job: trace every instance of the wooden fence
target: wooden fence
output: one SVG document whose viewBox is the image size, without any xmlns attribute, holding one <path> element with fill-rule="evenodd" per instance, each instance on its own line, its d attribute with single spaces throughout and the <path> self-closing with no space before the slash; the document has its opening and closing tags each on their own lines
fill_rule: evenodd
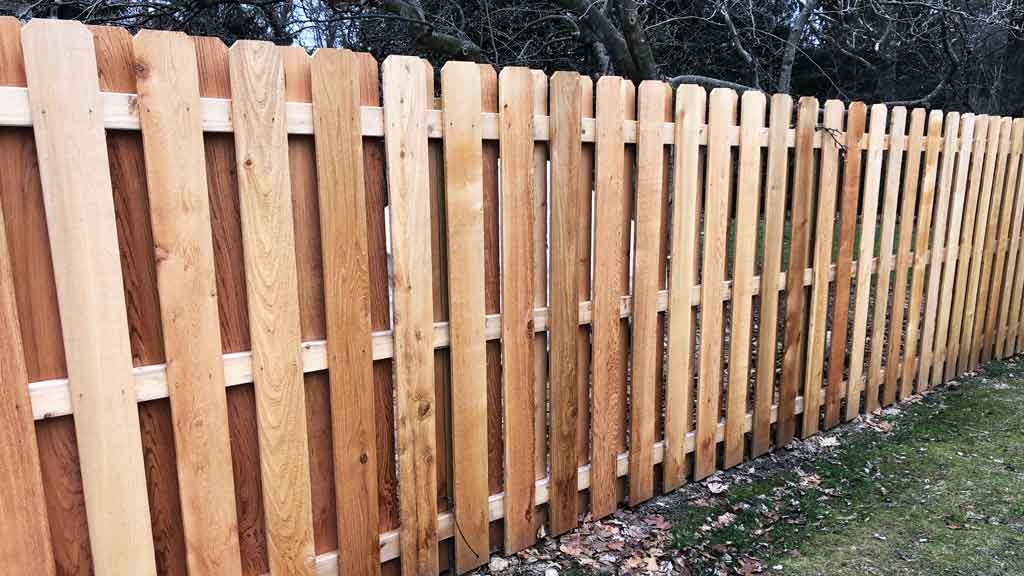
<svg viewBox="0 0 1024 576">
<path fill-rule="evenodd" d="M 485 563 L 491 551 L 510 553 L 577 526 L 582 513 L 605 517 L 627 498 L 630 505 L 918 392 L 1022 347 L 1024 120 L 828 102 L 788 97 L 642 82 L 584 77 L 454 62 L 443 67 L 436 101 L 433 70 L 421 59 L 390 56 L 380 67 L 366 54 L 239 42 L 229 49 L 216 39 L 83 26 L 72 22 L 0 20 L 0 364 L 0 554 L 6 574 L 342 574 L 463 572 Z"/>
</svg>

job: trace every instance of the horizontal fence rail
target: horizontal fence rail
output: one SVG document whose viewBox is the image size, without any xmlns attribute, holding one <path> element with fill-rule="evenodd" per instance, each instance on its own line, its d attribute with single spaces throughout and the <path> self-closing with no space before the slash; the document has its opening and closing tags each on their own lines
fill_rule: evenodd
<svg viewBox="0 0 1024 576">
<path fill-rule="evenodd" d="M 220 40 L 157 32 L 0 18 L 0 460 L 7 464 L 0 476 L 0 556 L 11 574 L 459 574 L 579 525 L 583 513 L 597 518 L 908 397 L 1023 348 L 1024 120 L 804 98 L 603 78 L 450 62 L 437 73 L 422 59 L 392 55 L 380 66 L 367 54 L 240 41 L 229 49 Z"/>
</svg>

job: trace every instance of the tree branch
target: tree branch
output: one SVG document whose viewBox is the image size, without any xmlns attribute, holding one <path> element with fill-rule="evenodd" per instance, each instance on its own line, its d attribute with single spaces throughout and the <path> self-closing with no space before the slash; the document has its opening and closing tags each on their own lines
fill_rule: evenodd
<svg viewBox="0 0 1024 576">
<path fill-rule="evenodd" d="M 487 62 L 488 60 L 479 46 L 469 39 L 437 31 L 434 26 L 426 21 L 425 13 L 419 0 L 379 0 L 382 8 L 405 19 L 408 23 L 408 29 L 415 42 L 423 48 L 478 62 Z"/>
<path fill-rule="evenodd" d="M 804 5 L 797 17 L 787 39 L 779 76 L 777 87 L 777 91 L 781 93 L 786 93 L 790 92 L 791 86 L 792 72 L 798 45 L 811 15 L 818 5 L 821 0 L 806 0 Z"/>
<path fill-rule="evenodd" d="M 634 0 L 618 0 L 619 17 L 633 60 L 637 67 L 639 75 L 635 80 L 654 79 L 658 77 L 658 66 L 651 47 L 647 41 L 645 32 L 640 24 L 637 5 Z"/>
<path fill-rule="evenodd" d="M 739 91 L 755 90 L 755 88 L 745 85 L 721 79 L 706 76 L 689 74 L 676 76 L 666 80 L 674 87 L 683 84 L 696 84 L 714 88 L 727 88 Z"/>
</svg>

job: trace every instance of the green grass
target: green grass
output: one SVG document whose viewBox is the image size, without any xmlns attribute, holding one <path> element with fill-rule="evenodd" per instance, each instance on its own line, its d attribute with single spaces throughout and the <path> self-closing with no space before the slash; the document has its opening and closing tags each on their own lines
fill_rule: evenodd
<svg viewBox="0 0 1024 576">
<path fill-rule="evenodd" d="M 787 220 L 783 224 L 782 255 L 782 270 L 786 269 L 788 265 L 792 231 L 791 221 Z M 727 232 L 727 254 L 730 270 L 735 257 L 736 222 L 734 219 L 729 221 Z M 758 222 L 756 246 L 756 260 L 759 265 L 763 262 L 765 231 L 765 221 L 761 218 Z M 839 234 L 840 220 L 835 219 L 832 243 L 832 264 L 838 260 Z M 862 225 L 858 222 L 854 232 L 853 259 L 856 260 L 859 253 L 862 233 Z M 873 255 L 878 258 L 881 242 L 881 221 L 880 217 L 875 230 Z M 893 251 L 894 253 L 899 243 L 899 228 L 898 223 L 894 232 Z M 704 237 L 702 228 L 698 241 L 699 250 L 703 251 L 703 241 Z M 911 240 L 911 251 L 916 237 L 916 230 L 914 230 Z M 809 260 L 808 265 L 813 264 Z"/>
<path fill-rule="evenodd" d="M 725 499 L 712 506 L 688 506 L 674 516 L 673 546 L 682 549 L 701 543 L 736 557 L 756 558 L 769 574 L 856 576 L 866 574 L 927 575 L 977 575 L 1024 574 L 1024 377 L 1024 365 L 998 362 L 989 365 L 984 376 L 965 380 L 959 389 L 933 395 L 894 418 L 895 430 L 886 436 L 873 431 L 859 431 L 843 436 L 842 446 L 827 456 L 800 463 L 802 473 L 818 475 L 819 486 L 800 490 L 797 472 L 781 468 L 746 485 L 733 485 Z M 732 524 L 709 531 L 700 529 L 727 510 L 737 514 Z M 694 563 L 690 568 L 693 574 L 713 573 L 713 564 Z"/>
</svg>

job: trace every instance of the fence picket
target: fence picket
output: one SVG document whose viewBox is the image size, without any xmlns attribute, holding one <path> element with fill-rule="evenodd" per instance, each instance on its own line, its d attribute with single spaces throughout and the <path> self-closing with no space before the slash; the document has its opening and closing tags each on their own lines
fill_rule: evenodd
<svg viewBox="0 0 1024 576">
<path fill-rule="evenodd" d="M 691 428 L 693 373 L 694 314 L 691 305 L 691 295 L 697 272 L 702 178 L 698 131 L 704 122 L 707 96 L 702 86 L 685 85 L 678 88 L 676 96 L 674 157 L 672 235 L 669 305 L 668 342 L 666 374 L 665 443 L 663 470 L 665 491 L 674 489 L 684 484 L 686 471 L 685 439 Z"/>
<path fill-rule="evenodd" d="M 486 380 L 484 320 L 485 306 L 482 151 L 479 120 L 481 104 L 479 67 L 474 63 L 450 62 L 442 69 L 441 78 L 444 115 L 445 189 L 449 272 L 449 286 L 452 375 L 452 439 L 455 516 L 462 529 L 455 539 L 455 560 L 458 573 L 468 571 L 486 562 L 485 550 L 489 550 L 487 502 L 488 490 L 487 451 L 487 388 L 478 385 Z"/>
<path fill-rule="evenodd" d="M 887 360 L 883 393 L 883 405 L 888 406 L 896 400 L 898 391 L 905 394 L 905 390 L 900 385 L 901 350 L 903 346 L 905 306 L 907 289 L 908 265 L 911 255 L 915 214 L 924 138 L 925 110 L 919 108 L 912 110 L 909 136 L 907 140 L 902 200 L 899 215 L 899 226 L 897 234 L 897 249 L 895 259 L 895 272 L 892 290 L 890 324 Z M 912 358 L 902 360 L 912 362 Z"/>
<path fill-rule="evenodd" d="M 817 433 L 819 426 L 819 409 L 825 356 L 827 352 L 826 335 L 830 284 L 829 275 L 834 244 L 838 245 L 838 258 L 836 266 L 836 288 L 831 347 L 832 351 L 831 360 L 836 360 L 836 350 L 845 347 L 846 318 L 848 305 L 849 281 L 852 246 L 849 198 L 853 196 L 854 212 L 856 208 L 856 191 L 850 192 L 850 180 L 844 180 L 841 198 L 837 186 L 839 170 L 839 144 L 832 131 L 841 131 L 844 112 L 843 104 L 835 99 L 825 102 L 822 146 L 819 166 L 816 209 L 817 215 L 814 233 L 813 281 L 811 295 L 807 341 L 807 366 L 805 370 L 802 436 L 807 437 Z M 848 135 L 859 139 L 863 131 L 863 109 L 850 109 Z M 859 183 L 860 162 L 857 153 L 848 155 L 846 175 Z M 839 238 L 835 237 L 837 212 L 841 215 Z M 838 384 L 829 371 L 828 385 Z"/>
<path fill-rule="evenodd" d="M 579 293 L 578 301 L 593 301 L 592 267 L 594 260 L 593 252 L 594 194 L 596 145 L 592 143 L 582 144 L 579 190 L 581 202 L 578 213 L 580 220 L 578 247 L 580 252 L 577 271 L 579 276 L 577 286 Z M 590 453 L 592 442 L 591 433 L 592 411 L 591 395 L 592 375 L 592 343 L 593 327 L 592 323 L 580 328 L 578 347 L 578 399 L 579 403 L 577 439 L 577 456 L 579 465 L 584 466 L 591 462 Z M 589 76 L 580 76 L 582 119 L 595 120 L 595 98 L 593 82 Z"/>
<path fill-rule="evenodd" d="M 551 77 L 551 133 L 550 152 L 551 190 L 550 339 L 550 396 L 551 400 L 550 465 L 550 525 L 553 536 L 563 533 L 577 526 L 577 430 L 580 408 L 577 340 L 579 332 L 578 261 L 580 251 L 580 198 L 578 188 L 580 178 L 582 145 L 580 140 L 581 98 L 579 75 L 574 73 L 558 72 Z"/>
<path fill-rule="evenodd" d="M 1000 132 L 999 149 L 995 175 L 990 193 L 989 210 L 985 230 L 985 243 L 982 255 L 982 265 L 974 321 L 974 332 L 968 364 L 972 370 L 985 358 L 983 352 L 987 347 L 990 337 L 988 321 L 988 312 L 990 307 L 998 302 L 991 302 L 993 296 L 998 299 L 998 291 L 990 292 L 993 282 L 997 256 L 997 245 L 999 238 L 1001 210 L 1005 196 L 1005 185 L 1011 145 L 1010 141 L 1012 126 L 1010 118 L 1005 117 L 1000 120 Z"/>
<path fill-rule="evenodd" d="M 548 204 L 549 200 L 548 177 L 548 146 L 542 142 L 534 142 L 533 150 L 534 204 L 533 249 L 533 308 L 548 308 Z M 548 476 L 548 403 L 548 331 L 539 331 L 534 334 L 534 436 L 535 480 L 541 480 Z M 531 70 L 533 115 L 548 115 L 548 79 L 542 70 Z M 545 523 L 545 514 L 537 513 L 535 517 L 535 530 Z"/>
<path fill-rule="evenodd" d="M 883 353 L 886 347 L 887 314 L 889 310 L 891 274 L 894 265 L 893 246 L 895 239 L 898 199 L 900 194 L 900 181 L 903 159 L 902 155 L 907 143 L 906 122 L 906 108 L 899 106 L 893 109 L 889 130 L 890 134 L 887 161 L 882 220 L 882 229 L 878 253 L 878 269 L 876 277 L 875 302 L 873 321 L 871 356 L 865 385 L 864 412 L 873 413 L 879 406 L 879 388 L 886 379 L 882 371 Z M 847 421 L 855 418 L 859 411 L 856 397 L 851 396 L 847 405 L 846 416 Z M 890 330 L 889 339 L 895 333 Z"/>
<path fill-rule="evenodd" d="M 533 238 L 534 234 L 533 147 L 528 137 L 532 132 L 532 74 L 528 69 L 507 67 L 499 75 L 499 104 L 501 111 L 501 206 L 517 208 L 501 210 L 502 326 L 502 369 L 505 434 L 505 549 L 508 554 L 532 545 L 535 540 L 534 513 L 534 435 L 533 284 Z"/>
<path fill-rule="evenodd" d="M 1021 155 L 1024 144 L 1024 119 L 1017 118 L 1013 122 L 1013 134 L 1010 138 L 1017 144 L 1014 148 L 1010 174 L 1008 178 L 1008 186 L 1012 185 L 1016 192 L 1011 218 L 1012 222 L 1004 237 L 1002 246 L 1006 249 L 1005 259 L 1005 274 L 1002 280 L 1002 291 L 993 352 L 996 358 L 1002 358 L 1009 355 L 1008 336 L 1011 331 L 1010 312 L 1014 295 L 1015 277 L 1022 222 L 1024 215 L 1024 185 L 1021 181 Z"/>
<path fill-rule="evenodd" d="M 373 394 L 373 367 L 369 334 L 371 325 L 366 198 L 362 140 L 358 125 L 359 83 L 352 81 L 359 76 L 360 63 L 353 53 L 324 49 L 313 54 L 311 74 L 320 223 L 322 233 L 324 286 L 330 391 L 331 427 L 333 439 L 334 492 L 337 503 L 337 525 L 341 531 L 352 526 L 366 526 L 362 531 L 351 531 L 338 541 L 340 573 L 380 574 L 377 462 L 375 435 L 376 412 Z"/>
<path fill-rule="evenodd" d="M 629 501 L 633 506 L 653 496 L 653 447 L 656 431 L 656 388 L 659 384 L 658 357 L 661 353 L 656 302 L 661 280 L 662 225 L 665 189 L 663 178 L 664 146 L 660 131 L 664 120 L 666 100 L 670 95 L 668 85 L 655 81 L 646 81 L 640 84 L 637 147 L 636 218 L 633 293 L 632 357 L 630 415 Z"/>
<path fill-rule="evenodd" d="M 987 278 L 990 272 L 990 259 L 984 257 L 990 246 L 990 230 L 994 239 L 995 223 L 991 222 L 993 214 L 999 199 L 996 193 L 999 174 L 1005 168 L 1003 159 L 1009 143 L 1010 123 L 1002 118 L 994 117 L 989 121 L 995 123 L 989 131 L 984 170 L 982 178 L 977 215 L 975 221 L 975 232 L 973 238 L 971 264 L 958 368 L 958 375 L 966 371 L 974 369 L 980 350 L 980 342 L 984 317 L 984 308 L 987 297 Z"/>
<path fill-rule="evenodd" d="M 956 169 L 956 179 L 954 184 L 952 205 L 949 218 L 946 245 L 944 253 L 945 264 L 939 298 L 938 314 L 930 388 L 937 386 L 943 378 L 948 356 L 950 327 L 953 308 L 954 280 L 959 278 L 960 272 L 958 265 L 964 218 L 968 175 L 971 165 L 971 155 L 974 144 L 975 118 L 973 114 L 964 114 L 960 120 Z"/>
<path fill-rule="evenodd" d="M 38 489 L 0 520 L 43 541 L 16 545 L 19 553 L 52 556 L 49 572 L 462 573 L 486 563 L 495 541 L 511 552 L 532 544 L 547 523 L 556 535 L 577 526 L 581 511 L 598 518 L 613 512 L 626 496 L 635 504 L 1024 346 L 1024 121 L 800 99 L 794 128 L 792 98 L 776 95 L 765 127 L 765 95 L 715 89 L 709 101 L 703 87 L 679 87 L 673 120 L 666 85 L 452 62 L 441 70 L 442 99 L 433 99 L 433 70 L 421 58 L 393 57 L 384 62 L 383 107 L 375 61 L 368 55 L 325 49 L 312 58 L 300 49 L 242 41 L 229 51 L 219 40 L 147 31 L 134 40 L 122 30 L 33 23 L 22 41 L 20 23 L 0 19 L 0 84 L 18 86 L 23 62 L 36 82 L 27 89 L 6 89 L 0 147 L 19 162 L 1 175 L 5 237 L 0 239 L 0 315 L 13 319 L 0 340 L 14 350 L 8 379 L 29 391 L 35 434 L 13 415 L 0 433 L 38 436 Z M 84 509 L 107 499 L 130 525 L 88 524 Z M 101 470 L 98 435 L 114 430 L 127 457 Z M 57 62 L 39 57 L 44 44 L 73 47 Z M 118 395 L 114 408 L 98 407 L 93 394 Z M 785 335 L 777 335 L 781 292 L 785 291 Z M 69 105 L 57 97 L 71 88 L 85 102 Z M 117 346 L 66 346 L 87 337 Z M 76 305 L 62 329 L 55 309 Z M 110 189 L 111 202 L 94 202 L 95 190 Z M 44 187 L 33 183 L 36 148 Z M 99 257 L 106 275 L 85 277 Z M 98 216 L 72 222 L 71 209 Z M 185 298 L 181 284 L 209 296 Z M 215 384 L 191 395 L 196 379 Z"/>
<path fill-rule="evenodd" d="M 5 220 L 3 227 L 9 252 L 12 288 L 16 301 L 21 345 L 19 354 L 23 354 L 27 382 L 63 377 L 67 375 L 51 253 L 34 139 L 32 128 L 7 128 L 0 130 L 0 155 L 10 163 L 0 173 L 0 201 Z M 54 571 L 73 574 L 90 569 L 90 546 L 73 416 L 64 416 L 37 421 L 34 429 L 41 485 L 49 527 L 47 540 L 35 540 L 37 545 L 51 544 Z M 24 88 L 26 84 L 24 59 L 21 41 L 21 23 L 12 16 L 0 17 L 0 84 Z M 33 550 L 32 546 L 19 546 L 19 537 L 12 537 L 9 542 L 21 554 Z M 30 528 L 16 536 L 33 537 L 37 532 Z M 39 570 L 46 573 L 45 560 L 40 560 Z M 4 380 L 13 384 L 18 380 L 13 377 Z"/>
<path fill-rule="evenodd" d="M 972 154 L 975 161 L 971 164 L 967 201 L 961 230 L 954 302 L 952 311 L 950 332 L 944 376 L 948 380 L 961 372 L 961 353 L 964 348 L 962 340 L 967 321 L 967 312 L 973 292 L 970 287 L 971 271 L 974 265 L 974 239 L 977 227 L 978 211 L 980 202 L 983 167 L 987 165 L 989 142 L 993 132 L 998 133 L 998 125 L 993 118 L 984 115 L 977 117 Z"/>
<path fill-rule="evenodd" d="M 69 375 L 74 391 L 72 395 L 86 506 L 89 513 L 93 566 L 98 573 L 156 574 L 155 556 L 143 464 L 142 443 L 135 396 L 124 289 L 118 253 L 111 181 L 102 119 L 91 112 L 101 106 L 92 34 L 77 22 L 36 20 L 24 27 L 22 37 L 33 122 Z"/>
<path fill-rule="evenodd" d="M 752 328 L 753 283 L 757 244 L 760 190 L 761 152 L 758 140 L 764 127 L 765 99 L 763 92 L 747 91 L 742 95 L 741 106 L 739 166 L 736 196 L 734 244 L 734 258 L 732 282 L 730 349 L 729 354 L 729 373 L 723 466 L 729 468 L 743 461 L 745 427 L 747 411 L 748 382 L 750 378 L 750 355 Z"/>
<path fill-rule="evenodd" d="M 283 63 L 272 43 L 240 41 L 228 51 L 234 114 L 238 122 L 235 139 L 250 328 L 252 343 L 264 508 L 266 517 L 268 553 L 271 571 L 312 574 L 314 553 L 305 398 L 301 366 L 298 285 L 287 150 L 287 134 L 282 123 L 274 120 L 285 117 Z"/>
<path fill-rule="evenodd" d="M 946 252 L 946 232 L 948 221 L 951 191 L 960 124 L 960 115 L 954 112 L 946 114 L 942 158 L 939 173 L 938 196 L 933 205 L 934 218 L 931 227 L 931 247 L 928 256 L 928 276 L 925 297 L 925 314 L 921 330 L 921 345 L 918 372 L 918 388 L 923 391 L 929 388 L 934 360 L 934 345 L 936 338 L 935 332 L 937 320 L 940 284 Z"/>
<path fill-rule="evenodd" d="M 395 330 L 395 369 L 398 405 L 398 459 L 406 489 L 400 501 L 400 521 L 403 575 L 438 571 L 437 527 L 437 494 L 435 428 L 434 350 L 428 338 L 433 322 L 433 310 L 427 144 L 425 113 L 428 103 L 424 65 L 417 57 L 389 56 L 383 64 L 385 135 L 391 219 L 391 238 L 394 284 Z"/>
<path fill-rule="evenodd" d="M 730 178 L 732 169 L 731 149 L 727 135 L 736 122 L 737 94 L 729 89 L 716 89 L 711 92 L 709 112 L 705 215 L 701 272 L 701 297 L 699 369 L 694 466 L 694 480 L 702 479 L 715 472 L 717 447 L 716 432 L 720 417 L 720 398 L 722 377 L 723 335 L 723 305 L 721 295 L 721 286 L 725 279 L 728 254 L 726 248 L 729 217 Z"/>
<path fill-rule="evenodd" d="M 856 272 L 857 278 L 854 300 L 854 314 L 846 394 L 847 414 L 858 414 L 861 406 L 861 393 L 864 389 L 864 364 L 867 339 L 867 324 L 870 302 L 876 231 L 878 223 L 878 210 L 887 115 L 887 107 L 877 103 L 871 107 L 863 196 L 860 211 L 861 228 Z M 825 415 L 825 426 L 829 429 L 840 422 L 840 390 L 830 388 Z M 872 341 L 872 350 L 876 347 L 881 348 L 881 341 Z M 847 136 L 847 146 L 849 151 L 851 138 Z M 880 254 L 879 262 L 885 257 Z M 868 379 L 873 375 L 869 371 Z"/>
<path fill-rule="evenodd" d="M 0 541 L 0 557 L 5 558 L 5 569 L 14 573 L 50 576 L 56 573 L 43 488 L 36 432 L 29 407 L 28 375 L 23 349 L 7 235 L 3 230 L 4 206 L 0 202 L 0 461 L 5 463 L 0 479 L 0 530 L 5 536 Z M 0 143 L 0 151 L 7 147 Z"/>
<path fill-rule="evenodd" d="M 154 242 L 161 250 L 156 269 L 166 351 L 173 361 L 168 365 L 167 378 L 173 419 L 183 523 L 190 572 L 241 574 L 233 480 L 230 465 L 230 447 L 217 298 L 203 139 L 198 111 L 199 91 L 195 51 L 191 39 L 180 33 L 143 31 L 134 39 L 135 57 L 145 72 L 139 77 L 140 117 L 145 154 Z M 197 166 L 195 170 L 180 170 L 180 166 Z"/>
<path fill-rule="evenodd" d="M 597 127 L 595 162 L 595 202 L 594 227 L 602 231 L 594 237 L 593 331 L 593 357 L 591 439 L 591 481 L 590 496 L 591 512 L 596 519 L 614 512 L 617 503 L 616 459 L 618 452 L 618 427 L 622 425 L 618 418 L 621 383 L 625 378 L 624 367 L 620 362 L 621 332 L 619 308 L 620 290 L 623 267 L 619 249 L 627 232 L 623 227 L 624 208 L 623 195 L 624 147 L 621 123 L 611 120 L 623 117 L 625 106 L 623 79 L 616 77 L 604 77 L 597 82 Z"/>
<path fill-rule="evenodd" d="M 986 325 L 986 333 L 981 358 L 982 362 L 987 362 L 993 358 L 993 354 L 997 353 L 996 359 L 1001 357 L 1001 341 L 1005 325 L 1005 311 L 1007 307 L 1006 297 L 1012 282 L 1006 282 L 1007 264 L 1006 260 L 1010 246 L 1011 223 L 1015 213 L 1014 209 L 1019 192 L 1017 175 L 1021 158 L 1021 151 L 1024 146 L 1024 126 L 1021 122 L 1013 121 L 1011 129 L 1011 145 L 1002 193 L 1001 212 L 994 256 L 995 262 L 991 283 L 991 292 Z"/>
<path fill-rule="evenodd" d="M 929 242 L 929 227 L 932 220 L 932 211 L 934 202 L 943 125 L 943 114 L 939 111 L 932 111 L 928 118 L 927 137 L 923 177 L 917 196 L 918 201 L 914 232 L 914 249 L 910 256 L 912 269 L 910 283 L 909 312 L 905 333 L 904 352 L 900 393 L 901 400 L 913 393 L 915 374 L 922 377 L 920 382 L 925 382 L 926 370 L 918 370 L 918 338 L 920 334 L 920 318 L 924 286 L 924 274 L 927 263 L 927 254 Z M 925 359 L 923 352 L 919 360 Z"/>
<path fill-rule="evenodd" d="M 1004 301 L 1008 300 L 1009 304 L 1005 319 L 1005 334 L 1001 343 L 1002 347 L 1000 354 L 1006 356 L 1017 353 L 1016 341 L 1018 336 L 1021 300 L 1022 295 L 1021 291 L 1024 287 L 1024 250 L 1021 250 L 1021 238 L 1024 233 L 1024 170 L 1018 166 L 1018 193 L 1013 226 L 1011 233 L 1011 245 L 1008 257 L 1007 284 L 1008 295 L 1004 293 Z M 1024 119 L 1016 119 L 1014 128 L 1017 129 L 1017 124 L 1024 125 Z"/>
<path fill-rule="evenodd" d="M 814 165 L 813 142 L 818 113 L 818 102 L 816 98 L 804 97 L 799 100 L 796 133 L 796 145 L 791 203 L 791 229 L 786 282 L 785 325 L 782 373 L 779 387 L 778 416 L 776 431 L 776 445 L 785 447 L 795 435 L 795 403 L 803 377 L 804 349 L 804 333 L 806 310 L 806 294 L 803 277 L 808 257 L 810 239 L 811 211 L 813 207 L 813 181 Z"/>
<path fill-rule="evenodd" d="M 770 446 L 770 428 L 775 381 L 779 304 L 778 275 L 782 266 L 782 253 L 785 223 L 787 181 L 788 177 L 788 150 L 787 139 L 790 127 L 793 105 L 790 95 L 778 94 L 772 97 L 767 158 L 767 173 L 765 182 L 763 254 L 759 290 L 760 307 L 759 314 L 757 380 L 754 404 L 751 440 L 751 456 L 755 457 L 766 453 Z"/>
</svg>

